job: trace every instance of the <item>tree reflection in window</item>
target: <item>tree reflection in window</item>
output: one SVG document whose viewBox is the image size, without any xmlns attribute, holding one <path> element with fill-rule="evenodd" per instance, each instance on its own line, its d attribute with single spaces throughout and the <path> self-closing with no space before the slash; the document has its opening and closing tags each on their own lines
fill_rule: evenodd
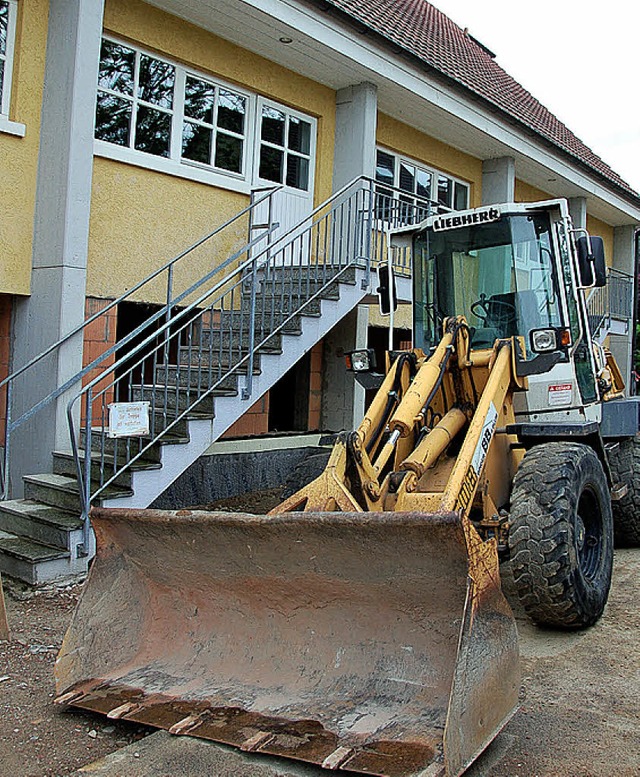
<svg viewBox="0 0 640 777">
<path fill-rule="evenodd" d="M 187 76 L 185 83 L 184 110 L 185 118 L 183 124 L 181 155 L 183 159 L 208 165 L 230 172 L 242 173 L 246 106 L 246 98 L 203 79 Z"/>
<path fill-rule="evenodd" d="M 262 107 L 261 124 L 261 138 L 259 168 L 259 175 L 263 179 L 278 183 L 283 183 L 290 187 L 305 191 L 310 188 L 311 123 L 267 104 Z"/>
<path fill-rule="evenodd" d="M 168 157 L 170 153 L 172 114 L 175 84 L 175 66 L 106 39 L 102 41 L 98 81 L 95 138 L 119 145 L 130 147 L 157 156 Z M 133 93 L 137 77 L 137 92 Z"/>
</svg>

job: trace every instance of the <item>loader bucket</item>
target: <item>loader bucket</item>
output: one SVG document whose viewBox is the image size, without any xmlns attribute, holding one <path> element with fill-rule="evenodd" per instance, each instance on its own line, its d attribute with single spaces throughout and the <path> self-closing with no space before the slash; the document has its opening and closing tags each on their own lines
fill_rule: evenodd
<svg viewBox="0 0 640 777">
<path fill-rule="evenodd" d="M 99 548 L 87 583 L 56 663 L 58 702 L 260 752 L 312 762 L 329 769 L 393 777 L 457 775 L 482 751 L 516 710 L 519 684 L 517 642 L 514 618 L 499 588 L 495 547 L 488 553 L 468 552 L 469 533 L 458 514 L 360 513 L 292 513 L 270 516 L 224 513 L 96 510 L 91 514 Z"/>
</svg>

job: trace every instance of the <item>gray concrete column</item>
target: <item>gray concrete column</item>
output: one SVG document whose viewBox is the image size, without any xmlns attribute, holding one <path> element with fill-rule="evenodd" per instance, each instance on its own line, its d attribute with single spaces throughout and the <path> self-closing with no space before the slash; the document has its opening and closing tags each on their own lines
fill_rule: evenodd
<svg viewBox="0 0 640 777">
<path fill-rule="evenodd" d="M 335 191 L 362 174 L 373 178 L 375 169 L 377 117 L 377 89 L 375 85 L 366 82 L 339 90 L 336 96 L 336 116 L 333 189 Z"/>
<path fill-rule="evenodd" d="M 637 225 L 626 225 L 614 228 L 613 256 L 610 260 L 612 268 L 633 276 L 635 271 L 635 259 L 636 241 L 635 234 Z M 629 331 L 627 336 L 614 335 L 610 336 L 609 345 L 612 353 L 621 370 L 623 378 L 628 389 L 631 385 L 632 354 L 633 344 L 633 332 Z M 634 293 L 637 286 L 637 279 L 633 284 Z"/>
<path fill-rule="evenodd" d="M 367 346 L 368 306 L 362 304 L 349 314 L 324 338 L 324 367 L 322 398 L 322 429 L 336 431 L 353 429 L 360 421 L 364 413 L 365 392 L 355 380 L 353 373 L 347 371 L 343 353 Z M 334 192 L 361 175 L 373 178 L 375 171 L 377 116 L 377 88 L 372 83 L 362 83 L 339 90 L 336 96 L 336 121 L 333 184 Z"/>
<path fill-rule="evenodd" d="M 568 201 L 569 212 L 575 229 L 586 229 L 587 221 L 587 202 L 585 197 L 576 197 L 574 198 L 569 198 Z"/>
<path fill-rule="evenodd" d="M 513 202 L 515 198 L 515 160 L 510 157 L 502 157 L 482 161 L 482 205 L 490 205 L 496 203 Z"/>
<path fill-rule="evenodd" d="M 359 348 L 367 348 L 368 307 L 361 304 L 341 320 L 324 338 L 321 424 L 324 431 L 352 430 L 358 426 L 364 414 L 364 389 L 355 381 L 354 374 L 346 369 L 344 353 Z"/>
<path fill-rule="evenodd" d="M 101 40 L 104 0 L 54 0 L 49 7 L 48 30 L 34 224 L 33 261 L 30 297 L 18 303 L 15 322 L 14 367 L 19 367 L 83 321 L 84 313 L 93 157 L 95 104 Z M 47 358 L 37 372 L 31 371 L 17 391 L 13 414 L 14 418 L 75 374 L 82 366 L 82 337 L 77 337 L 54 356 Z M 66 416 L 66 397 L 62 397 L 50 413 L 40 413 L 23 436 L 24 470 L 48 471 L 53 447 L 69 447 Z M 13 485 L 19 487 L 14 471 L 12 477 Z"/>
</svg>

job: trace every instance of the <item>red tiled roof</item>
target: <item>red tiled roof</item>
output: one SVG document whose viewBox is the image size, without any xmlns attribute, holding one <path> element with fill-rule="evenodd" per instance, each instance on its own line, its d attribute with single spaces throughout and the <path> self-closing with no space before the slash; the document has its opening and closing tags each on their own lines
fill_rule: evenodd
<svg viewBox="0 0 640 777">
<path fill-rule="evenodd" d="M 522 86 L 500 67 L 489 52 L 445 15 L 425 0 L 324 0 L 325 4 L 334 6 L 365 26 L 493 105 L 598 174 L 614 187 L 629 195 L 638 205 L 639 195 L 629 185 Z"/>
</svg>

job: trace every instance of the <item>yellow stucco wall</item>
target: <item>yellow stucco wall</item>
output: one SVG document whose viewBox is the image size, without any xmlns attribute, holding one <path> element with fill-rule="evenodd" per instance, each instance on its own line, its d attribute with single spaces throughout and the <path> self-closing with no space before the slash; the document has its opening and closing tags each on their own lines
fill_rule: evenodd
<svg viewBox="0 0 640 777">
<path fill-rule="evenodd" d="M 602 221 L 588 214 L 586 227 L 590 235 L 603 237 L 606 261 L 607 265 L 611 266 L 613 262 L 614 228 Z"/>
<path fill-rule="evenodd" d="M 515 185 L 515 202 L 534 202 L 553 199 L 552 195 L 522 181 L 516 178 Z"/>
<path fill-rule="evenodd" d="M 114 297 L 249 203 L 246 195 L 107 159 L 96 158 L 94 168 L 87 294 L 100 297 Z M 137 0 L 107 0 L 104 25 L 105 31 L 228 82 L 235 83 L 253 92 L 318 118 L 314 197 L 317 205 L 331 194 L 335 116 L 335 92 L 327 88 Z M 200 254 L 186 274 L 194 280 L 201 276 L 201 261 L 209 268 L 246 242 L 246 224 L 218 243 L 218 250 Z M 144 297 L 146 301 L 159 301 L 163 297 L 155 295 Z"/>
<path fill-rule="evenodd" d="M 378 113 L 377 140 L 378 144 L 430 166 L 470 184 L 470 207 L 478 207 L 481 202 L 482 161 L 430 137 L 416 129 L 382 113 Z"/>
<path fill-rule="evenodd" d="M 32 260 L 32 243 L 41 107 L 47 33 L 48 0 L 22 0 L 18 5 L 18 17 L 9 120 L 26 125 L 25 137 L 20 137 L 0 132 L 0 201 L 2 205 L 2 217 L 0 221 L 0 244 L 2 248 L 2 259 L 0 263 L 0 292 L 22 294 L 29 294 Z"/>
</svg>

